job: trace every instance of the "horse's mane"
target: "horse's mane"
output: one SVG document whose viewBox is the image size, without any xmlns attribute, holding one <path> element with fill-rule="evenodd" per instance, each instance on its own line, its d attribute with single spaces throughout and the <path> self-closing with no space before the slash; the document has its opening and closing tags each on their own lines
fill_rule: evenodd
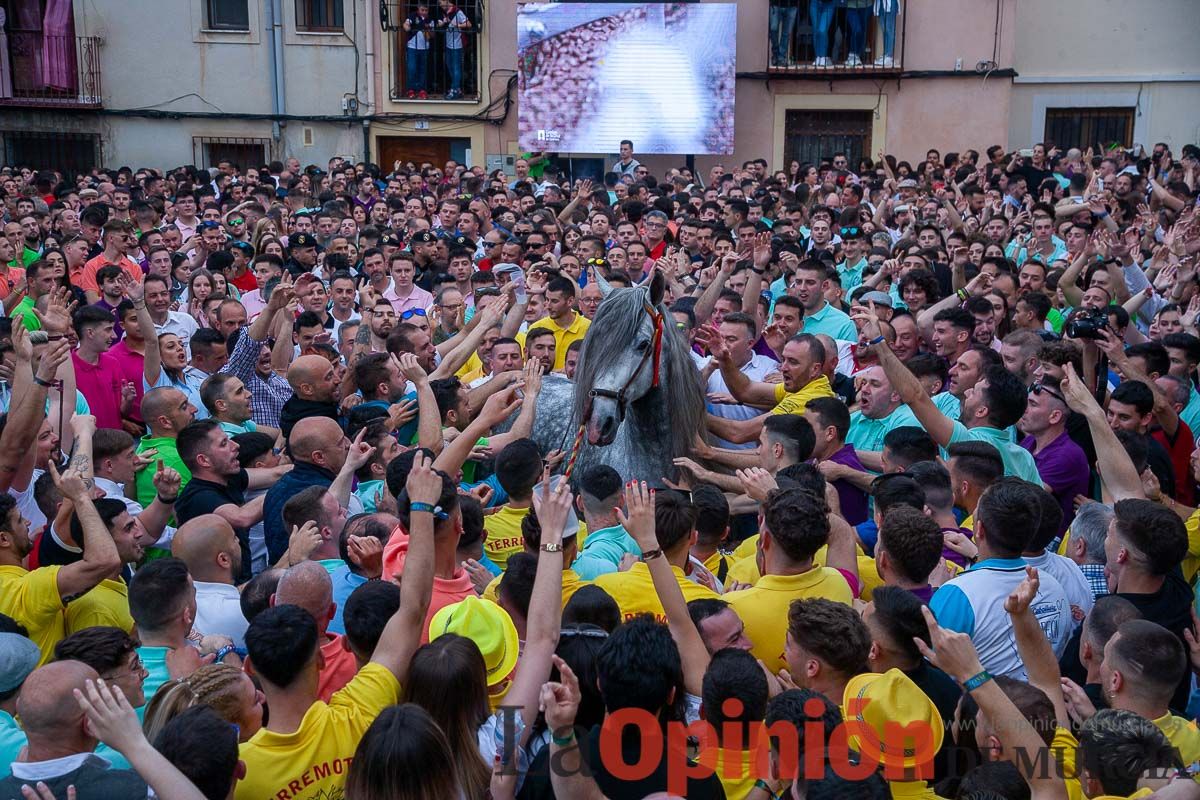
<svg viewBox="0 0 1200 800">
<path fill-rule="evenodd" d="M 627 352 L 634 342 L 645 317 L 643 306 L 649 300 L 649 289 L 645 287 L 616 289 L 605 298 L 598 308 L 584 341 L 576 374 L 573 415 L 573 427 L 578 427 L 586 414 L 590 391 L 600 370 Z M 671 448 L 673 456 L 685 455 L 691 448 L 695 437 L 703 434 L 705 406 L 698 373 L 685 341 L 678 333 L 665 306 L 660 303 L 657 309 L 664 319 L 660 388 L 650 390 L 643 399 L 653 402 L 657 411 L 667 417 L 672 435 Z"/>
</svg>

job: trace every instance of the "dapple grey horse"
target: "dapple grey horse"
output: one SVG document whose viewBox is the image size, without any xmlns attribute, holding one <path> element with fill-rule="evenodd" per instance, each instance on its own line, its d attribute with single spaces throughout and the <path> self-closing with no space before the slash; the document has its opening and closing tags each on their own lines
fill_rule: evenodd
<svg viewBox="0 0 1200 800">
<path fill-rule="evenodd" d="M 561 448 L 569 456 L 581 424 L 586 427 L 572 478 L 577 479 L 591 464 L 611 465 L 625 480 L 640 479 L 657 486 L 677 475 L 672 459 L 688 454 L 695 437 L 704 435 L 704 397 L 698 372 L 685 341 L 663 303 L 665 280 L 657 270 L 642 286 L 614 290 L 602 277 L 596 281 L 605 295 L 586 334 L 574 382 L 557 375 L 547 376 L 542 385 L 532 437 L 545 452 Z"/>
</svg>

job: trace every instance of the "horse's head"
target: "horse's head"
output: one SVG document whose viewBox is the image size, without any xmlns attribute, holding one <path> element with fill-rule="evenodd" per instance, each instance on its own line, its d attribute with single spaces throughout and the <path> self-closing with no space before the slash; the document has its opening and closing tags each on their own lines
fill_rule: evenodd
<svg viewBox="0 0 1200 800">
<path fill-rule="evenodd" d="M 630 405 L 645 396 L 663 378 L 665 338 L 668 334 L 660 307 L 665 291 L 665 278 L 656 270 L 647 285 L 618 291 L 602 301 L 589 331 L 579 369 L 586 377 L 590 386 L 587 399 L 587 440 L 591 445 L 605 446 L 612 443 Z"/>
</svg>

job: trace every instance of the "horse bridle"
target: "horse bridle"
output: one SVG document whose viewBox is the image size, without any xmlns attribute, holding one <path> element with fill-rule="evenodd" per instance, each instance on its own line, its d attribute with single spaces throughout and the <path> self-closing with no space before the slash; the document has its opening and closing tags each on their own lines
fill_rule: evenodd
<svg viewBox="0 0 1200 800">
<path fill-rule="evenodd" d="M 644 353 L 637 366 L 627 381 L 617 391 L 595 388 L 589 391 L 589 401 L 584 421 L 585 425 L 591 414 L 591 400 L 598 397 L 611 399 L 616 402 L 618 409 L 618 420 L 623 421 L 627 405 L 626 392 L 638 377 L 648 361 L 652 361 L 653 376 L 652 387 L 659 387 L 661 374 L 661 360 L 663 340 L 663 315 L 647 301 L 643 301 L 643 309 L 651 318 L 654 328 L 652 347 Z"/>
</svg>

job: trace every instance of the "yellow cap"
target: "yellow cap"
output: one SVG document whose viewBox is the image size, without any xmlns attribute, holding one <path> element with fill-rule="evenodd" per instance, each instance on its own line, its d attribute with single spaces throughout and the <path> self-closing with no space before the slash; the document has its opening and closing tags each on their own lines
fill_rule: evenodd
<svg viewBox="0 0 1200 800">
<path fill-rule="evenodd" d="M 866 758 L 877 759 L 882 766 L 908 769 L 920 764 L 927 764 L 941 747 L 944 735 L 944 724 L 934 703 L 919 687 L 900 670 L 894 668 L 883 674 L 869 673 L 856 676 L 847 683 L 844 696 L 843 718 L 849 725 L 850 745 Z M 903 728 L 927 728 L 933 749 L 919 754 L 916 749 L 922 739 L 914 739 L 914 733 L 902 733 Z"/>
<path fill-rule="evenodd" d="M 508 613 L 496 603 L 472 595 L 457 603 L 445 606 L 436 613 L 430 623 L 429 636 L 430 642 L 445 634 L 452 633 L 472 640 L 479 648 L 486 664 L 488 684 L 493 685 L 507 677 L 516 665 L 519 653 L 519 639 L 518 632 Z"/>
</svg>

